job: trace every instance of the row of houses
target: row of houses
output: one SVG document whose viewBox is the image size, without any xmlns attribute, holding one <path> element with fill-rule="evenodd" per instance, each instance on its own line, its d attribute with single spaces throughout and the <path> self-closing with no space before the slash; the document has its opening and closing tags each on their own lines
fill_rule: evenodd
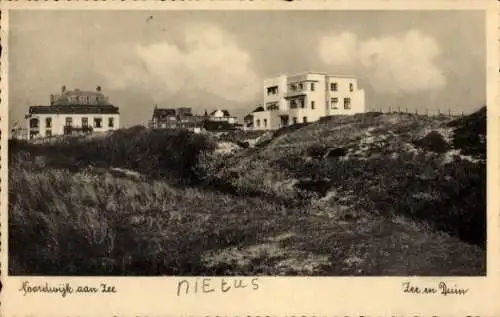
<svg viewBox="0 0 500 317">
<path fill-rule="evenodd" d="M 182 107 L 176 108 L 160 108 L 155 104 L 148 126 L 155 129 L 186 129 L 196 132 L 207 130 L 215 131 L 240 129 L 261 130 L 272 130 L 295 124 L 313 122 L 318 120 L 322 117 L 334 115 L 347 115 L 365 112 L 365 99 L 364 90 L 359 88 L 357 79 L 347 76 L 329 75 L 325 73 L 306 72 L 293 75 L 284 75 L 264 80 L 263 95 L 263 105 L 258 107 L 245 117 L 243 124 L 239 124 L 237 118 L 230 115 L 228 110 L 218 109 L 209 113 L 205 110 L 205 114 L 193 114 L 191 108 Z M 31 139 L 56 135 L 112 131 L 120 127 L 120 112 L 118 107 L 110 103 L 109 97 L 104 95 L 101 86 L 96 87 L 95 91 L 83 91 L 79 89 L 69 90 L 63 85 L 59 94 L 50 94 L 50 106 L 30 106 L 26 117 L 26 128 L 18 127 L 13 130 L 14 137 Z"/>
<path fill-rule="evenodd" d="M 115 130 L 120 127 L 120 112 L 118 107 L 110 103 L 109 97 L 104 95 L 100 86 L 94 91 L 84 91 L 79 89 L 69 90 L 63 85 L 59 94 L 50 94 L 50 106 L 30 106 L 25 116 L 25 127 L 14 127 L 11 137 L 19 139 L 32 139 L 49 137 L 59 135 L 85 134 L 95 132 L 105 132 Z M 152 118 L 148 123 L 149 128 L 186 129 L 196 132 L 204 130 L 234 130 L 242 127 L 237 122 L 237 118 L 233 116 L 226 110 L 215 110 L 210 113 L 206 112 L 202 115 L 192 114 L 192 109 L 184 107 L 178 108 L 159 108 L 155 105 L 152 114 Z"/>
</svg>

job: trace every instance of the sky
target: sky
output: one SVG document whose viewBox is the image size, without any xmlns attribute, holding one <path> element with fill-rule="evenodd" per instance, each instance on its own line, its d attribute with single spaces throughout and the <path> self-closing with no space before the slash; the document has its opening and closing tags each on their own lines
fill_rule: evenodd
<svg viewBox="0 0 500 317">
<path fill-rule="evenodd" d="M 9 108 L 10 123 L 21 122 L 30 105 L 48 105 L 50 93 L 58 93 L 64 84 L 70 89 L 93 90 L 100 85 L 112 104 L 120 107 L 122 127 L 146 123 L 152 116 L 153 104 L 163 107 L 192 107 L 195 114 L 222 108 L 241 118 L 263 102 L 263 79 L 280 75 L 311 71 L 356 76 L 366 93 L 367 109 L 380 109 L 437 110 L 469 113 L 486 103 L 486 49 L 484 13 L 479 11 L 177 11 L 50 11 L 24 10 L 11 12 L 9 30 Z"/>
</svg>

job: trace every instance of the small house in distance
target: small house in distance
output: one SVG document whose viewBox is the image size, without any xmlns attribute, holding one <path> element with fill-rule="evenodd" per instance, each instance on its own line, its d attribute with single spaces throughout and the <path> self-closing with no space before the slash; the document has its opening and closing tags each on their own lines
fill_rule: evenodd
<svg viewBox="0 0 500 317">
<path fill-rule="evenodd" d="M 32 139 L 40 137 L 49 137 L 55 135 L 66 135 L 78 133 L 105 132 L 119 128 L 119 121 L 120 117 L 119 108 L 110 103 L 108 97 L 103 94 L 100 86 L 97 86 L 96 91 L 84 91 L 79 89 L 67 90 L 66 86 L 62 86 L 60 94 L 54 94 L 50 95 L 50 106 L 30 106 L 28 112 L 25 116 L 27 129 L 27 138 Z"/>
<path fill-rule="evenodd" d="M 230 115 L 229 111 L 227 110 L 221 110 L 217 109 L 217 110 L 212 111 L 209 116 L 209 120 L 211 121 L 222 122 L 226 122 L 230 124 L 234 124 L 237 122 L 237 118 Z"/>
<path fill-rule="evenodd" d="M 203 128 L 203 124 L 206 118 L 205 116 L 193 115 L 191 108 L 184 107 L 174 108 L 158 108 L 156 104 L 153 113 L 152 119 L 149 123 L 149 128 L 162 129 L 186 129 L 195 132 L 200 132 Z"/>
<path fill-rule="evenodd" d="M 204 126 L 207 131 L 228 131 L 241 129 L 242 125 L 237 123 L 237 117 L 231 116 L 228 110 L 222 110 L 218 109 L 213 111 L 209 114 L 207 119 L 205 122 Z"/>
</svg>

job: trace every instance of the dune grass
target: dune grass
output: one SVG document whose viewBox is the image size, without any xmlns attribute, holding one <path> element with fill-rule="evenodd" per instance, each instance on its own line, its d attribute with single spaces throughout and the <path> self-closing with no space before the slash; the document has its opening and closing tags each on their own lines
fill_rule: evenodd
<svg viewBox="0 0 500 317">
<path fill-rule="evenodd" d="M 263 145 L 253 148 L 244 148 L 234 155 L 214 155 L 216 138 L 184 132 L 153 131 L 139 127 L 116 132 L 103 138 L 90 140 L 66 139 L 48 144 L 11 143 L 9 149 L 9 273 L 17 275 L 252 275 L 485 275 L 486 174 L 485 163 L 459 158 L 446 162 L 446 153 L 437 153 L 416 144 L 431 131 L 454 130 L 455 136 L 446 144 L 482 159 L 482 117 L 477 115 L 459 122 L 406 115 L 368 114 L 364 116 L 329 118 L 320 122 L 279 131 Z M 111 173 L 115 167 L 140 173 L 139 177 Z M 467 144 L 477 142 L 471 150 Z"/>
</svg>

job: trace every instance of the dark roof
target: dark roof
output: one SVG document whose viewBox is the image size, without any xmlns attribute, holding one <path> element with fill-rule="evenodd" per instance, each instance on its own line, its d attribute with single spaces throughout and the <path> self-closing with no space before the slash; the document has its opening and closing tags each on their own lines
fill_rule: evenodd
<svg viewBox="0 0 500 317">
<path fill-rule="evenodd" d="M 260 112 L 265 111 L 264 107 L 260 106 L 259 106 L 254 110 L 252 111 L 255 112 Z"/>
<path fill-rule="evenodd" d="M 33 106 L 29 107 L 29 113 L 32 114 L 119 114 L 119 108 L 111 105 L 72 105 L 64 105 L 42 106 Z"/>
<path fill-rule="evenodd" d="M 176 116 L 176 109 L 162 108 L 156 108 L 154 109 L 153 118 L 161 118 L 173 116 Z"/>
<path fill-rule="evenodd" d="M 81 96 L 86 96 L 91 95 L 96 96 L 100 96 L 104 97 L 103 93 L 102 92 L 94 91 L 84 91 L 77 89 L 73 90 L 70 90 L 66 91 L 61 95 L 66 96 L 76 95 Z"/>
</svg>

